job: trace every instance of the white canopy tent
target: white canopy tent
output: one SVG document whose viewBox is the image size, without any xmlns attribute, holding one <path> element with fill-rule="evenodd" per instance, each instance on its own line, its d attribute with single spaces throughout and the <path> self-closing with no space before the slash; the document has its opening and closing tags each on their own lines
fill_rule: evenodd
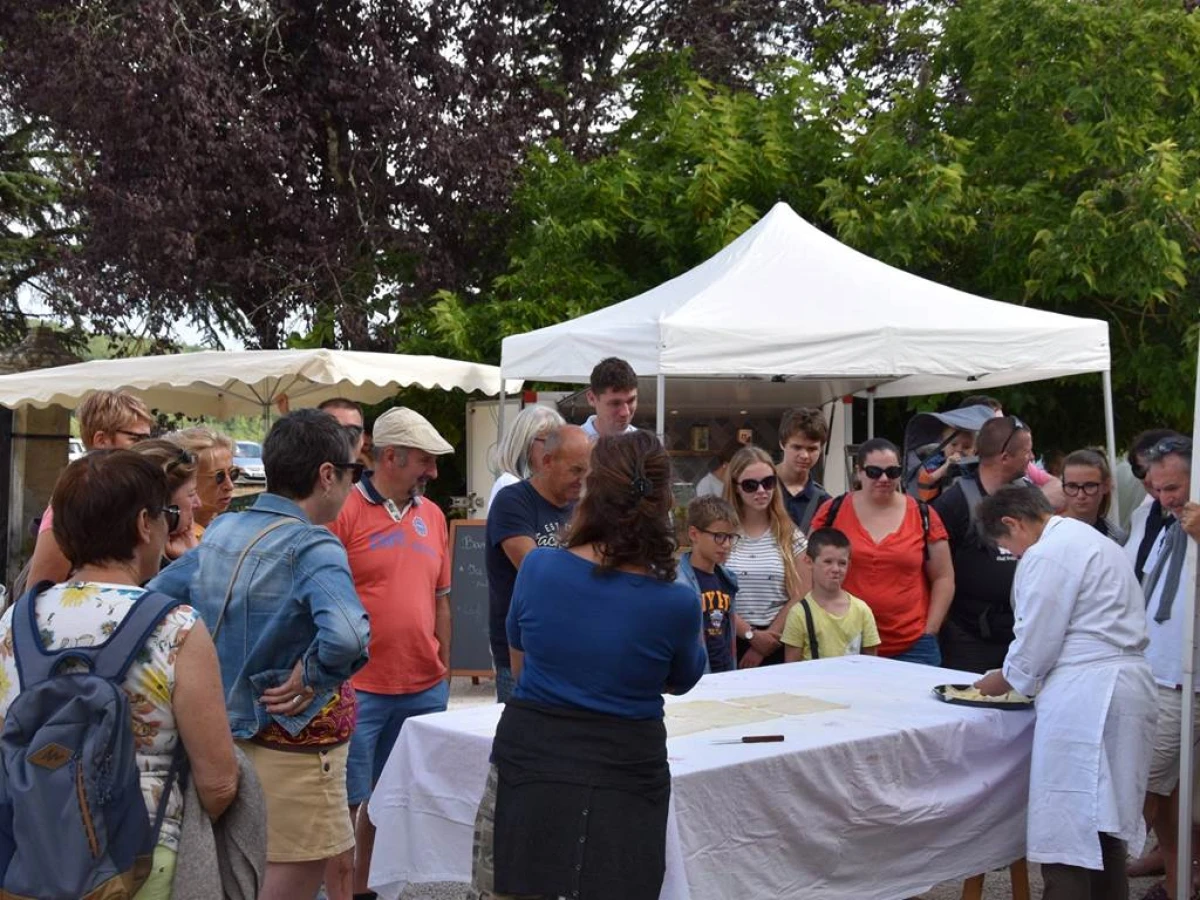
<svg viewBox="0 0 1200 900">
<path fill-rule="evenodd" d="M 54 404 L 73 409 L 89 392 L 99 389 L 125 389 L 140 397 L 150 408 L 190 415 L 226 418 L 238 415 L 261 415 L 266 419 L 277 400 L 285 394 L 291 407 L 315 406 L 328 399 L 344 395 L 363 403 L 380 402 L 406 386 L 463 390 L 494 395 L 504 391 L 498 367 L 427 356 L 316 349 L 267 351 L 214 351 L 93 361 L 0 376 L 0 405 L 44 407 Z M 509 392 L 521 389 L 520 379 L 508 383 Z"/>
<path fill-rule="evenodd" d="M 628 361 L 639 375 L 655 377 L 658 432 L 664 432 L 666 377 L 796 383 L 797 402 L 828 402 L 849 393 L 875 397 L 895 397 L 962 390 L 982 391 L 997 386 L 1096 372 L 1103 374 L 1105 419 L 1110 458 L 1115 465 L 1108 324 L 981 298 L 898 270 L 848 247 L 802 220 L 788 205 L 780 203 L 750 229 L 701 265 L 647 292 L 585 316 L 503 340 L 501 370 L 508 378 L 585 383 L 596 361 L 615 354 Z"/>
</svg>

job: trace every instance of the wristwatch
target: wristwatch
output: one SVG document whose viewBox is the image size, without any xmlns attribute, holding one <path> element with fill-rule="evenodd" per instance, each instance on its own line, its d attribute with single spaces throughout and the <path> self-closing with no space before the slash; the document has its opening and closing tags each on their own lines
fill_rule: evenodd
<svg viewBox="0 0 1200 900">
<path fill-rule="evenodd" d="M 752 642 L 755 636 L 755 632 L 753 628 L 750 628 L 742 635 L 743 639 L 748 642 Z"/>
</svg>

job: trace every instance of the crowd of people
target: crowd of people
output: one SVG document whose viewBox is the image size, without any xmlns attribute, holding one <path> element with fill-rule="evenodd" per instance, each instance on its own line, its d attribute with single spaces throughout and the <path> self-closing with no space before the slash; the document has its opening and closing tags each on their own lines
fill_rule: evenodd
<svg viewBox="0 0 1200 900">
<path fill-rule="evenodd" d="M 1105 453 L 1085 448 L 1065 456 L 1058 477 L 1035 466 L 1031 429 L 986 396 L 966 400 L 986 414 L 977 431 L 948 428 L 940 445 L 908 472 L 908 453 L 877 437 L 856 448 L 852 490 L 834 497 L 816 480 L 829 429 L 819 409 L 790 409 L 780 423 L 777 454 L 750 443 L 723 447 L 684 513 L 688 550 L 677 554 L 671 457 L 656 437 L 635 427 L 638 377 L 626 362 L 612 357 L 596 365 L 587 395 L 595 413 L 580 427 L 537 405 L 522 410 L 496 450 L 503 476 L 492 495 L 486 524 L 489 636 L 502 712 L 474 837 L 474 887 L 486 900 L 571 896 L 656 898 L 662 885 L 670 782 L 662 694 L 688 692 L 703 675 L 862 653 L 976 673 L 984 695 L 1020 690 L 1038 701 L 1030 792 L 1029 859 L 1044 863 L 1047 898 L 1126 897 L 1126 848 L 1152 827 L 1159 849 L 1132 864 L 1135 870 L 1166 869 L 1161 896 L 1185 896 L 1173 882 L 1179 778 L 1183 564 L 1189 535 L 1200 536 L 1200 511 L 1189 507 L 1191 440 L 1164 429 L 1135 437 L 1127 461 L 1148 495 L 1123 529 L 1109 517 L 1116 482 Z M 447 519 L 423 494 L 452 445 L 411 408 L 388 409 L 366 432 L 362 408 L 344 397 L 279 417 L 262 445 L 268 488 L 243 512 L 227 515 L 237 477 L 231 440 L 207 427 L 154 436 L 152 414 L 128 393 L 96 391 L 76 411 L 88 453 L 64 470 L 42 522 L 22 595 L 0 620 L 0 715 L 11 717 L 38 683 L 28 662 L 36 651 L 60 665 L 116 673 L 128 703 L 143 811 L 152 829 L 152 851 L 114 864 L 133 896 L 168 899 L 185 856 L 184 825 L 190 801 L 251 869 L 249 897 L 365 897 L 375 834 L 365 808 L 407 718 L 447 709 L 452 628 Z M 128 620 L 143 628 L 135 656 L 114 669 L 103 650 Z M 56 760 L 29 745 L 28 765 L 53 768 Z M 79 790 L 75 800 L 85 811 L 106 802 Z"/>
</svg>

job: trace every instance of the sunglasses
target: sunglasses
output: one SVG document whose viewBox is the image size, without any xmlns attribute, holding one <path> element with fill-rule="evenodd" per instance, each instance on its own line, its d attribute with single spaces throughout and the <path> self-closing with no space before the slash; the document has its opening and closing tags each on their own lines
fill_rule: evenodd
<svg viewBox="0 0 1200 900">
<path fill-rule="evenodd" d="M 697 529 L 702 533 L 710 536 L 718 546 L 726 546 L 735 547 L 740 540 L 741 536 L 739 533 L 710 531 L 705 529 Z"/>
<path fill-rule="evenodd" d="M 365 469 L 364 464 L 359 462 L 352 462 L 340 463 L 331 461 L 331 465 L 340 470 L 349 470 L 351 473 L 351 483 L 358 483 L 361 479 Z"/>
<path fill-rule="evenodd" d="M 133 432 L 122 429 L 116 429 L 115 433 L 123 435 L 131 439 L 134 444 L 150 439 L 152 436 L 150 432 Z"/>
<path fill-rule="evenodd" d="M 1001 456 L 1006 452 L 1014 436 L 1020 431 L 1028 431 L 1029 429 L 1027 425 L 1015 415 L 1009 415 L 1004 418 L 1011 420 L 1013 427 L 1001 448 Z"/>
<path fill-rule="evenodd" d="M 168 533 L 172 533 L 178 528 L 181 517 L 181 513 L 180 508 L 176 505 L 169 505 L 160 508 L 156 511 L 163 513 L 166 517 L 166 521 L 168 528 Z"/>
<path fill-rule="evenodd" d="M 745 493 L 752 494 L 757 492 L 761 488 L 769 492 L 773 490 L 777 482 L 777 475 L 769 475 L 761 479 L 746 478 L 739 481 L 737 486 Z"/>
<path fill-rule="evenodd" d="M 196 457 L 186 449 L 181 449 L 177 457 L 168 464 L 168 469 L 172 469 L 181 466 L 191 466 L 196 464 Z"/>
<path fill-rule="evenodd" d="M 1192 442 L 1190 438 L 1180 436 L 1162 439 L 1145 453 L 1146 457 L 1150 462 L 1156 462 L 1173 453 L 1182 453 L 1190 455 L 1192 448 Z"/>
<path fill-rule="evenodd" d="M 210 474 L 215 480 L 216 485 L 221 486 L 228 480 L 232 483 L 237 481 L 242 476 L 242 469 L 236 466 L 232 466 L 227 470 L 222 469 Z"/>
<path fill-rule="evenodd" d="M 901 466 L 895 465 L 884 467 L 873 465 L 865 465 L 862 470 L 869 480 L 877 480 L 881 478 L 885 478 L 889 480 L 894 480 L 900 478 L 903 471 Z"/>
<path fill-rule="evenodd" d="M 1100 490 L 1103 485 L 1099 482 L 1086 482 L 1082 483 L 1070 482 L 1063 482 L 1063 489 L 1064 493 L 1069 496 L 1076 496 L 1081 493 L 1085 496 L 1095 496 Z"/>
</svg>

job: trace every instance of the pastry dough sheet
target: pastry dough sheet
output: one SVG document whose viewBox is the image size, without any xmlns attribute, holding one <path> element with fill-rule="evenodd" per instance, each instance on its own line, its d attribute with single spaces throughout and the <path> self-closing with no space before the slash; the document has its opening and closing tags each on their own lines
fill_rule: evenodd
<svg viewBox="0 0 1200 900">
<path fill-rule="evenodd" d="M 716 729 L 753 724 L 785 716 L 803 715 L 848 708 L 845 704 L 833 703 L 802 695 L 786 693 L 777 693 L 716 701 L 697 701 L 671 704 L 666 707 L 664 717 L 668 738 Z"/>
<path fill-rule="evenodd" d="M 780 717 L 778 713 L 733 705 L 722 701 L 695 701 L 668 705 L 665 710 L 664 719 L 668 738 L 704 731 L 751 724 Z"/>
<path fill-rule="evenodd" d="M 727 702 L 740 706 L 787 716 L 805 715 L 839 709 L 848 709 L 847 705 L 822 700 L 804 695 L 788 693 L 776 693 L 740 698 L 732 698 Z"/>
</svg>

